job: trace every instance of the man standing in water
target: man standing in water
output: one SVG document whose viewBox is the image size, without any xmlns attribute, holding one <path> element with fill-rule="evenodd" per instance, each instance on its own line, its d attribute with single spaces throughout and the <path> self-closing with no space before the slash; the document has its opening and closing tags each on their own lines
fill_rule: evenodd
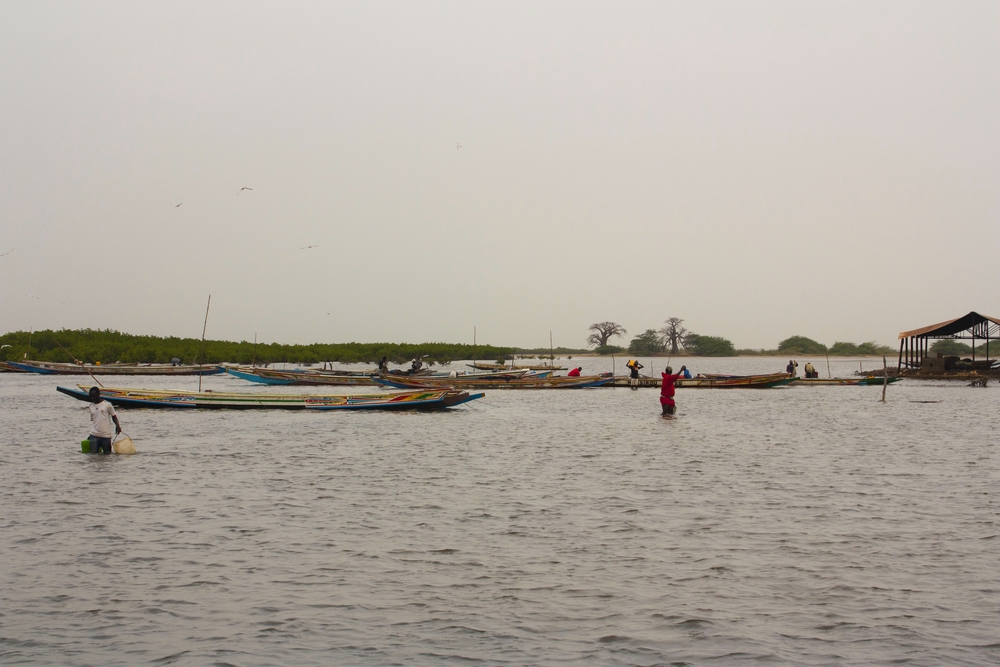
<svg viewBox="0 0 1000 667">
<path fill-rule="evenodd" d="M 92 424 L 91 433 L 89 437 L 91 444 L 91 453 L 111 453 L 112 436 L 123 432 L 113 406 L 108 402 L 101 399 L 99 387 L 93 387 L 88 391 L 92 404 L 89 408 Z M 116 431 L 112 432 L 112 423 L 113 423 Z"/>
<path fill-rule="evenodd" d="M 676 411 L 676 405 L 674 400 L 675 390 L 675 381 L 682 377 L 680 374 L 673 374 L 671 366 L 668 366 L 662 375 L 662 381 L 660 399 L 663 415 L 674 415 Z"/>
<path fill-rule="evenodd" d="M 627 365 L 630 370 L 630 387 L 633 389 L 638 389 L 639 383 L 639 369 L 643 368 L 645 367 L 636 360 L 630 360 Z"/>
</svg>

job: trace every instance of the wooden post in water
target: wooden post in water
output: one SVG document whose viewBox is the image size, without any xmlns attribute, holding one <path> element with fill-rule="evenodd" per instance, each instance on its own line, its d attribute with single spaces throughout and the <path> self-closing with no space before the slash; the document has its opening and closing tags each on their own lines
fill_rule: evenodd
<svg viewBox="0 0 1000 667">
<path fill-rule="evenodd" d="M 883 355 L 883 388 L 882 393 L 881 402 L 886 403 L 886 390 L 888 382 L 887 367 L 887 363 L 885 355 Z"/>
<path fill-rule="evenodd" d="M 201 344 L 201 348 L 199 352 L 199 362 L 203 359 L 203 353 L 205 340 L 205 336 L 207 328 L 207 322 L 210 306 L 211 295 L 209 295 L 206 310 L 206 314 L 203 327 L 203 332 Z M 200 393 L 202 389 L 202 365 L 199 363 L 199 381 L 198 392 Z"/>
<path fill-rule="evenodd" d="M 828 378 L 832 378 L 832 374 L 830 368 L 829 356 L 828 349 L 826 351 L 826 359 L 828 370 Z"/>
</svg>

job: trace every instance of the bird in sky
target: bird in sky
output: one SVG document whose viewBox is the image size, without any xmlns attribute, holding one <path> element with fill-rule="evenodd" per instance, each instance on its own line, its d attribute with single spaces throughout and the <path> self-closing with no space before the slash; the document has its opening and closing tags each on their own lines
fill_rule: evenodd
<svg viewBox="0 0 1000 667">
<path fill-rule="evenodd" d="M 462 148 L 462 145 L 460 143 L 456 143 L 456 150 Z"/>
<path fill-rule="evenodd" d="M 41 300 L 41 298 L 36 296 L 37 295 L 29 294 L 25 294 L 26 297 L 28 297 L 36 299 Z"/>
<path fill-rule="evenodd" d="M 241 192 L 245 190 L 249 190 L 251 191 L 254 189 L 252 188 L 246 187 L 242 187 L 238 193 L 238 197 Z"/>
<path fill-rule="evenodd" d="M 304 247 L 299 248 L 301 249 L 309 249 L 317 247 L 319 247 L 319 245 L 317 244 L 315 245 L 308 245 Z"/>
<path fill-rule="evenodd" d="M 175 207 L 179 207 L 184 203 L 182 202 L 177 204 L 176 203 Z"/>
<path fill-rule="evenodd" d="M 2 254 L 0 254 L 0 257 L 6 256 L 13 252 L 14 248 L 10 248 L 12 249 L 7 252 Z"/>
</svg>

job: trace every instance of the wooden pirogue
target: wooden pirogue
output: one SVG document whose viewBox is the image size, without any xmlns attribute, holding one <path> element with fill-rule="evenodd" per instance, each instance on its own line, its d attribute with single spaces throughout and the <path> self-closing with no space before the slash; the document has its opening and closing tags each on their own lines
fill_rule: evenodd
<svg viewBox="0 0 1000 667">
<path fill-rule="evenodd" d="M 226 371 L 235 377 L 254 382 L 271 385 L 318 385 L 341 386 L 383 386 L 374 379 L 376 373 L 366 373 L 293 369 L 294 370 L 282 370 L 240 367 L 236 368 L 227 367 Z M 516 370 L 503 373 L 471 373 L 457 375 L 464 379 L 485 377 L 492 379 L 516 378 L 531 373 L 527 370 Z M 441 379 L 449 377 L 447 372 L 436 373 L 427 371 L 414 375 L 390 373 L 389 377 Z"/>
<path fill-rule="evenodd" d="M 697 377 L 688 379 L 680 379 L 674 382 L 677 388 L 713 388 L 717 389 L 738 388 L 769 388 L 791 384 L 795 380 L 784 373 L 771 374 L 740 376 Z M 639 387 L 660 387 L 662 379 L 653 377 L 639 377 Z M 614 377 L 614 387 L 629 387 L 630 378 L 626 376 Z"/>
<path fill-rule="evenodd" d="M 467 364 L 468 366 L 479 370 L 496 371 L 509 370 L 558 371 L 566 370 L 566 367 L 547 364 L 537 365 L 512 365 L 481 362 L 477 362 L 472 364 Z"/>
<path fill-rule="evenodd" d="M 452 387 L 458 389 L 580 389 L 606 386 L 613 382 L 614 378 L 609 376 L 551 377 L 541 377 L 491 378 L 487 377 L 467 378 L 460 376 L 453 378 L 409 378 L 389 375 L 375 378 L 382 385 L 398 388 L 415 388 Z"/>
<path fill-rule="evenodd" d="M 452 407 L 484 397 L 483 393 L 474 394 L 449 388 L 401 392 L 346 395 L 312 395 L 269 393 L 234 393 L 207 391 L 203 392 L 115 388 L 101 388 L 101 397 L 118 407 L 181 409 L 267 409 L 302 410 L 438 410 Z M 57 386 L 57 391 L 83 401 L 90 402 L 86 385 L 79 385 L 79 389 Z"/>
<path fill-rule="evenodd" d="M 327 371 L 305 370 L 280 370 L 260 368 L 238 368 L 226 367 L 226 372 L 235 377 L 257 383 L 271 385 L 315 385 L 338 386 L 378 386 L 370 374 L 354 373 L 349 372 L 343 373 Z"/>
<path fill-rule="evenodd" d="M 217 375 L 225 372 L 224 368 L 216 364 L 190 365 L 154 364 L 149 365 L 131 364 L 86 364 L 82 365 L 70 363 L 46 362 L 26 360 L 16 362 L 10 361 L 6 362 L 8 366 L 18 371 L 49 375 L 138 375 L 161 376 Z"/>
<path fill-rule="evenodd" d="M 809 378 L 795 377 L 792 386 L 881 386 L 885 383 L 883 377 L 867 376 L 868 377 L 850 378 Z M 887 384 L 891 384 L 900 380 L 899 377 L 890 376 Z"/>
</svg>

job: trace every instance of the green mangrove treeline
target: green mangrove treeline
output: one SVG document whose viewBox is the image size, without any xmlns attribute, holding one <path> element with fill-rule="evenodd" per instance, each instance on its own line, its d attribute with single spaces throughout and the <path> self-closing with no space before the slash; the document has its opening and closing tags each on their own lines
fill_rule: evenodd
<svg viewBox="0 0 1000 667">
<path fill-rule="evenodd" d="M 440 363 L 473 358 L 495 360 L 511 355 L 515 349 L 496 346 L 437 343 L 408 344 L 384 343 L 358 343 L 291 345 L 206 340 L 201 355 L 202 343 L 200 339 L 132 335 L 110 330 L 44 330 L 31 333 L 20 331 L 0 335 L 0 361 L 22 359 L 26 353 L 31 360 L 59 362 L 72 362 L 75 358 L 86 363 L 169 363 L 176 357 L 183 363 L 216 363 L 227 362 L 243 364 L 268 364 L 277 362 L 298 363 L 340 362 L 345 363 L 377 363 L 384 354 L 393 363 L 404 363 L 420 355 L 426 360 Z"/>
</svg>

